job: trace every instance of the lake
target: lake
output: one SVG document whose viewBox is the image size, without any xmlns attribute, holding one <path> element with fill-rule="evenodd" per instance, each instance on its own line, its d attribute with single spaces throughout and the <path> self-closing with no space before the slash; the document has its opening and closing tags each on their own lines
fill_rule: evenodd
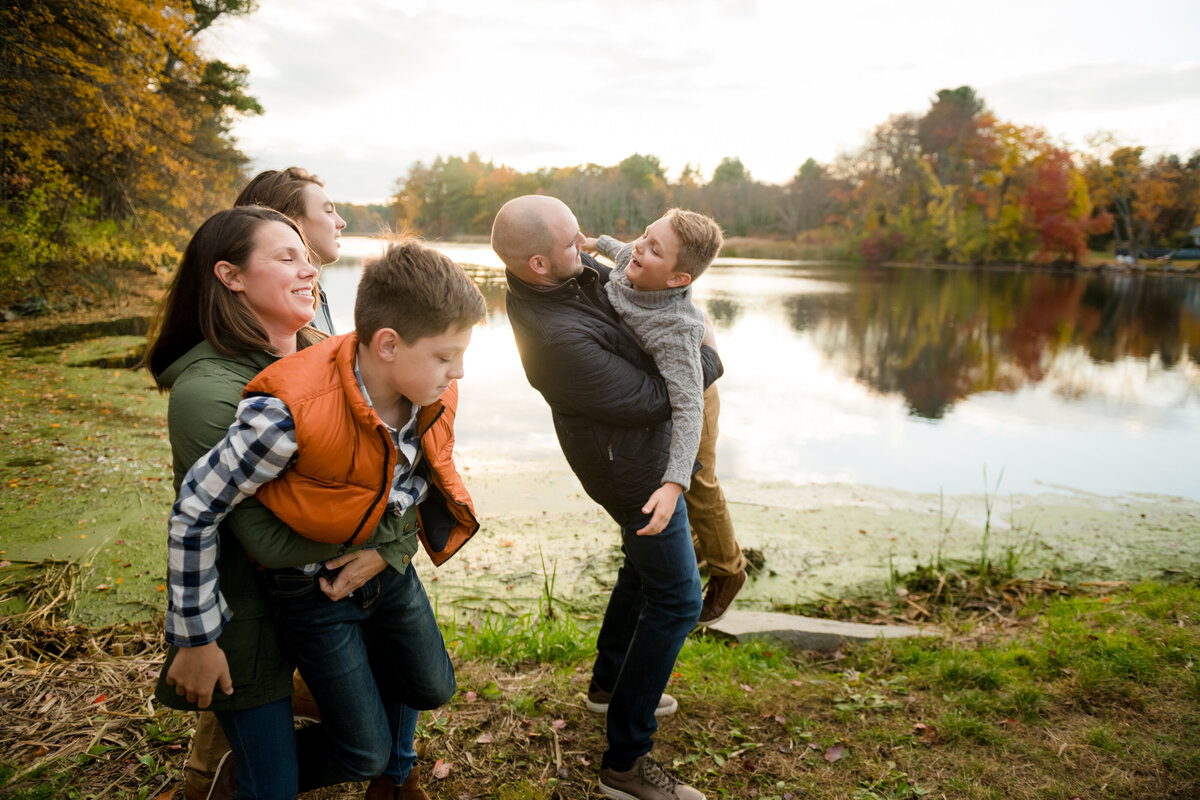
<svg viewBox="0 0 1200 800">
<path fill-rule="evenodd" d="M 1111 495 L 1154 493 L 1200 499 L 1200 482 L 1189 473 L 1200 445 L 1200 281 L 1182 276 L 1062 273 L 929 268 L 863 268 L 846 265 L 729 259 L 718 261 L 695 285 L 695 300 L 712 315 L 726 372 L 719 384 L 723 403 L 717 469 L 722 478 L 799 483 L 855 483 L 917 492 L 978 493 L 987 490 L 1008 493 L 1071 491 Z M 526 382 L 505 312 L 503 267 L 487 245 L 433 244 L 472 271 L 488 302 L 488 322 L 475 331 L 466 358 L 455 444 L 462 457 L 502 470 L 562 462 L 548 408 Z M 352 308 L 362 259 L 379 251 L 377 239 L 345 237 L 341 261 L 324 269 L 322 278 L 339 332 L 353 329 Z"/>
</svg>

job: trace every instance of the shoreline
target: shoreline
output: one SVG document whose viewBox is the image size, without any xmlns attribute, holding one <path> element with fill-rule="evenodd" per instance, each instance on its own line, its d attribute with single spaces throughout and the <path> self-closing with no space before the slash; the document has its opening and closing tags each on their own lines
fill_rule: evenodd
<svg viewBox="0 0 1200 800">
<path fill-rule="evenodd" d="M 915 493 L 860 484 L 798 484 L 736 480 L 722 481 L 741 546 L 762 555 L 763 569 L 750 577 L 736 602 L 745 610 L 770 610 L 828 597 L 875 596 L 889 591 L 893 571 L 904 573 L 939 560 L 946 564 L 976 564 L 985 553 L 994 563 L 1016 558 L 1016 574 L 1033 579 L 1052 575 L 1067 582 L 1142 579 L 1176 571 L 1200 573 L 1200 500 L 1159 495 L 1100 496 L 1077 491 L 1003 495 Z M 567 469 L 548 461 L 516 474 L 467 459 L 462 466 L 484 526 L 473 542 L 435 572 L 423 558 L 421 574 L 433 599 L 462 611 L 519 614 L 547 601 L 547 593 L 581 615 L 600 613 L 620 560 L 617 525 L 588 497 Z"/>
</svg>

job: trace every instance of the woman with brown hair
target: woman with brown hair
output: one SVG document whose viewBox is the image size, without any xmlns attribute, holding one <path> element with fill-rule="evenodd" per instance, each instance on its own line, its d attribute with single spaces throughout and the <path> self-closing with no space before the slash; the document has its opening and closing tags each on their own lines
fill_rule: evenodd
<svg viewBox="0 0 1200 800">
<path fill-rule="evenodd" d="M 292 666 L 279 643 L 256 568 L 239 538 L 272 541 L 272 558 L 298 564 L 332 561 L 339 548 L 298 538 L 262 505 L 248 500 L 221 525 L 219 554 L 213 559 L 201 552 L 174 553 L 169 567 L 172 577 L 167 618 L 168 655 L 155 694 L 167 706 L 192 710 L 213 709 L 233 749 L 238 798 L 294 798 L 298 791 L 334 781 L 326 763 L 330 746 L 321 724 L 294 731 L 292 708 Z M 310 324 L 315 312 L 317 268 L 308 262 L 308 249 L 295 222 L 273 210 L 249 205 L 216 213 L 195 232 L 169 287 L 147 349 L 146 363 L 160 389 L 169 390 L 168 423 L 176 491 L 186 471 L 226 434 L 246 384 L 271 362 L 325 338 Z M 361 551 L 335 560 L 348 565 L 329 587 L 339 598 L 381 570 L 379 553 Z M 219 591 L 199 591 L 215 582 Z"/>
<path fill-rule="evenodd" d="M 282 170 L 269 170 L 260 173 L 245 186 L 235 201 L 234 206 L 257 205 L 273 209 L 292 219 L 300 229 L 309 248 L 309 261 L 318 266 L 324 266 L 336 261 L 339 256 L 341 232 L 347 224 L 337 212 L 334 204 L 324 189 L 324 184 L 317 176 L 300 167 L 289 167 Z M 320 290 L 320 303 L 314 323 L 318 328 L 331 335 L 335 332 L 324 292 Z"/>
</svg>

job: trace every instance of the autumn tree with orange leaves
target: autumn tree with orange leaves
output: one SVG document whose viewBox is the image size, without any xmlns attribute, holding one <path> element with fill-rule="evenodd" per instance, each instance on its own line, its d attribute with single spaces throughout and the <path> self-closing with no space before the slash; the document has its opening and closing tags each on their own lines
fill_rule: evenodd
<svg viewBox="0 0 1200 800">
<path fill-rule="evenodd" d="M 260 105 L 245 93 L 246 71 L 200 55 L 195 37 L 222 15 L 250 12 L 254 0 L 11 0 L 0 9 L 0 278 L 9 290 L 32 284 L 45 293 L 50 284 L 110 283 L 113 274 L 136 263 L 160 268 L 174 263 L 190 229 L 235 193 L 246 159 L 233 145 L 228 131 L 236 115 L 261 113 Z"/>
</svg>

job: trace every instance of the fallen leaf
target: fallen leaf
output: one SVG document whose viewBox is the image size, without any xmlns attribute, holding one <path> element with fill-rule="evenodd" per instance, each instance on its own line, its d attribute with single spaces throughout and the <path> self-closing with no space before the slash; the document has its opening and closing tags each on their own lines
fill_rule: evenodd
<svg viewBox="0 0 1200 800">
<path fill-rule="evenodd" d="M 447 762 L 439 758 L 435 763 L 431 771 L 432 776 L 438 780 L 446 779 L 453 765 L 453 762 Z"/>
<path fill-rule="evenodd" d="M 501 540 L 498 542 L 498 546 L 508 548 L 514 546 L 514 542 L 509 540 Z"/>
<path fill-rule="evenodd" d="M 92 701 L 94 705 L 95 704 L 103 703 L 106 699 L 106 693 L 101 693 Z"/>
<path fill-rule="evenodd" d="M 744 683 L 739 685 L 739 689 L 740 687 L 744 692 L 749 693 L 753 693 L 753 688 L 749 685 Z"/>
<path fill-rule="evenodd" d="M 465 693 L 465 701 L 469 703 L 475 702 L 477 698 L 477 694 L 474 690 L 470 690 Z"/>
<path fill-rule="evenodd" d="M 786 720 L 784 716 L 776 714 L 774 718 L 778 723 L 782 725 L 786 724 Z"/>
<path fill-rule="evenodd" d="M 485 731 L 478 736 L 474 741 L 478 744 L 489 744 L 494 741 L 493 734 L 489 731 Z"/>
<path fill-rule="evenodd" d="M 565 728 L 567 724 L 565 720 L 561 719 L 557 719 L 552 722 L 552 727 L 556 730 L 561 730 Z"/>
<path fill-rule="evenodd" d="M 823 758 L 830 763 L 834 763 L 841 759 L 844 755 L 844 749 L 843 745 L 839 743 L 828 748 L 825 752 Z"/>
<path fill-rule="evenodd" d="M 177 790 L 177 786 L 167 790 L 156 796 L 155 800 L 174 800 Z"/>
</svg>

